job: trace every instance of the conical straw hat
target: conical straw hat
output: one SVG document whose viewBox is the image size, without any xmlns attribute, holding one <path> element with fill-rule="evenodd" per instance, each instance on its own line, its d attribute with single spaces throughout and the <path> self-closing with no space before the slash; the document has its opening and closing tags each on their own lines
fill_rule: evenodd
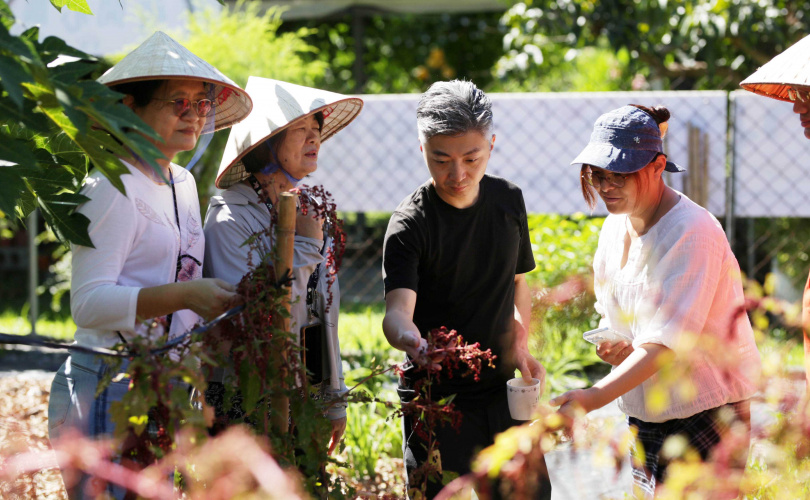
<svg viewBox="0 0 810 500">
<path fill-rule="evenodd" d="M 255 108 L 249 117 L 231 129 L 216 181 L 216 187 L 224 189 L 248 177 L 241 159 L 251 150 L 285 128 L 296 120 L 322 112 L 324 117 L 324 122 L 321 131 L 321 142 L 325 141 L 349 124 L 359 113 L 364 105 L 361 99 L 322 90 L 296 85 L 281 81 L 250 76 L 245 90 L 253 97 Z"/>
<path fill-rule="evenodd" d="M 773 58 L 754 73 L 740 83 L 741 87 L 754 93 L 781 100 L 791 102 L 789 91 L 793 86 L 810 87 L 810 36 L 807 36 Z"/>
<path fill-rule="evenodd" d="M 97 82 L 110 86 L 131 82 L 161 79 L 179 79 L 198 80 L 215 84 L 214 94 L 216 103 L 214 131 L 229 127 L 245 118 L 252 110 L 252 101 L 246 92 L 218 70 L 188 50 L 163 32 L 158 31 L 101 76 Z"/>
</svg>

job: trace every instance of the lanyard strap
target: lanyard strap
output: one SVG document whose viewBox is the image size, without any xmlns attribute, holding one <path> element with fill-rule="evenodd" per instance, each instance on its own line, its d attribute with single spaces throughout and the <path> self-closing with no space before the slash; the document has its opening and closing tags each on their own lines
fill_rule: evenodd
<svg viewBox="0 0 810 500">
<path fill-rule="evenodd" d="M 176 193 L 171 166 L 169 164 L 169 179 L 172 192 L 173 203 L 176 225 L 177 223 L 178 237 L 178 254 L 176 266 L 174 282 L 177 282 L 182 265 L 182 260 L 183 256 L 182 251 L 182 238 L 179 214 L 177 203 Z M 171 313 L 166 316 L 167 320 L 166 329 L 166 334 L 169 335 L 172 323 L 173 313 Z M 198 263 L 197 259 L 193 259 Z"/>
</svg>

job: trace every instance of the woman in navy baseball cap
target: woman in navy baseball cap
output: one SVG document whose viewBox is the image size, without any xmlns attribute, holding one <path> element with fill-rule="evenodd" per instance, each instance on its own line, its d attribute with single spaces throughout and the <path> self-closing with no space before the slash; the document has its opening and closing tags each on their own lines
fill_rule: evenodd
<svg viewBox="0 0 810 500">
<path fill-rule="evenodd" d="M 705 461 L 726 443 L 734 441 L 738 446 L 724 449 L 734 464 L 722 491 L 713 491 L 713 498 L 734 498 L 747 457 L 750 428 L 749 398 L 756 392 L 761 363 L 749 320 L 742 307 L 744 300 L 739 266 L 718 221 L 706 210 L 663 182 L 663 171 L 680 172 L 685 169 L 666 159 L 662 141 L 670 114 L 666 108 L 629 105 L 604 114 L 596 121 L 589 143 L 572 163 L 581 165 L 581 187 L 586 201 L 593 209 L 599 196 L 610 213 L 603 224 L 594 261 L 595 310 L 601 315 L 600 327 L 607 327 L 629 340 L 600 342 L 596 354 L 614 367 L 610 374 L 589 388 L 570 391 L 550 401 L 565 415 L 573 415 L 579 408 L 589 412 L 616 400 L 636 433 L 635 448 L 645 460 L 632 462 L 636 496 L 653 497 L 657 486 L 666 479 L 666 467 L 673 458 L 660 456 L 666 439 L 678 435 Z"/>
</svg>

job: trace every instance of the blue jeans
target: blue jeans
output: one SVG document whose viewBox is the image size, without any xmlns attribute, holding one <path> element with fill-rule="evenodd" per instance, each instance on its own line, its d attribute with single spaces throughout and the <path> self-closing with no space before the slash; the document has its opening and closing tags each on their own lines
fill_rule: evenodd
<svg viewBox="0 0 810 500">
<path fill-rule="evenodd" d="M 110 383 L 107 388 L 96 397 L 98 386 L 109 370 L 109 366 L 105 363 L 103 357 L 82 353 L 74 353 L 68 358 L 55 375 L 51 388 L 48 413 L 49 436 L 55 450 L 59 450 L 59 438 L 71 429 L 88 438 L 106 438 L 112 436 L 114 429 L 110 416 L 110 403 L 121 400 L 128 390 L 129 378 Z M 86 489 L 92 484 L 93 478 L 86 474 L 75 475 L 67 477 L 63 474 L 69 498 L 73 500 L 92 497 L 91 490 L 100 493 L 96 488 Z M 126 493 L 126 489 L 108 484 L 105 491 L 114 498 L 123 499 Z M 123 362 L 122 369 L 126 369 L 127 361 Z M 121 460 L 119 456 L 112 458 L 116 461 Z"/>
</svg>

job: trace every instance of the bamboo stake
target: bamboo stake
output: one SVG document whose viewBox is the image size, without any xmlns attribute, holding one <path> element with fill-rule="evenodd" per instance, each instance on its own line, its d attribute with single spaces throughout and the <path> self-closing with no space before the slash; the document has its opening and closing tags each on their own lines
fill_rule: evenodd
<svg viewBox="0 0 810 500">
<path fill-rule="evenodd" d="M 274 267 L 276 279 L 280 279 L 292 271 L 296 215 L 296 207 L 297 195 L 286 192 L 280 194 L 278 205 L 278 221 L 275 231 L 275 248 Z M 288 429 L 289 415 L 289 400 L 285 394 L 277 394 L 270 399 L 273 410 L 272 426 L 277 429 Z M 288 315 L 276 315 L 274 319 L 274 327 L 284 331 L 290 331 L 290 321 L 289 317 L 291 289 L 288 288 L 285 296 L 282 300 L 282 307 L 287 311 Z M 280 354 L 284 357 L 283 363 L 286 367 L 288 349 L 281 349 Z M 286 380 L 288 374 L 286 369 L 282 369 L 282 381 Z M 286 389 L 282 382 L 282 391 Z"/>
</svg>

